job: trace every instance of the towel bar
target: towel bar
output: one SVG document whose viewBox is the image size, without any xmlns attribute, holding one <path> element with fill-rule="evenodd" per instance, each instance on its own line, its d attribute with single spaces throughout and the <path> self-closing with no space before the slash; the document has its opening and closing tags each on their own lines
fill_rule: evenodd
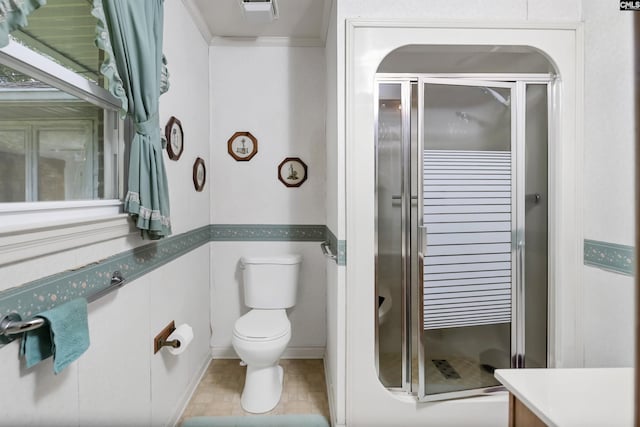
<svg viewBox="0 0 640 427">
<path fill-rule="evenodd" d="M 11 313 L 0 320 L 0 345 L 6 344 L 16 338 L 19 334 L 36 329 L 44 325 L 45 319 L 37 317 L 27 320 L 22 320 L 21 316 L 17 313 Z M 119 288 L 124 285 L 125 279 L 119 271 L 114 271 L 111 278 L 110 285 L 103 290 L 99 291 L 87 298 L 87 302 L 92 302 L 98 299 L 114 290 Z"/>
</svg>

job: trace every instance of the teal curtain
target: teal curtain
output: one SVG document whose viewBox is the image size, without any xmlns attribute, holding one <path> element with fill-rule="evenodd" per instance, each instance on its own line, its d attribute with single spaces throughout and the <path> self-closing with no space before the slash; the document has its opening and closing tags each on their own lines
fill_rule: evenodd
<svg viewBox="0 0 640 427">
<path fill-rule="evenodd" d="M 135 122 L 135 134 L 130 147 L 128 190 L 125 200 L 125 210 L 132 215 L 143 236 L 150 239 L 158 239 L 171 234 L 168 186 L 163 157 L 163 143 L 158 116 L 159 98 L 162 89 L 166 90 L 168 77 L 162 52 L 163 36 L 163 0 L 102 0 L 103 10 L 95 9 L 95 1 L 93 14 L 101 20 L 103 13 L 107 31 L 102 31 L 100 21 L 98 25 L 98 46 L 107 49 L 107 59 L 101 70 L 110 80 L 111 92 L 123 100 L 122 111 L 127 113 Z"/>
<path fill-rule="evenodd" d="M 7 46 L 9 42 L 9 34 L 16 29 L 27 26 L 27 16 L 42 5 L 46 4 L 46 0 L 0 0 L 0 48 Z"/>
</svg>

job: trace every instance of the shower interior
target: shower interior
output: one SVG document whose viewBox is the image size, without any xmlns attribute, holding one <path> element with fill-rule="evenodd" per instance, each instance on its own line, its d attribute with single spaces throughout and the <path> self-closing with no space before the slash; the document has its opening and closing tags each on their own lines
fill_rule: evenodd
<svg viewBox="0 0 640 427">
<path fill-rule="evenodd" d="M 376 354 L 379 379 L 388 389 L 415 395 L 421 400 L 439 400 L 485 393 L 499 385 L 492 374 L 496 368 L 548 366 L 548 293 L 549 281 L 548 218 L 549 204 L 548 163 L 549 119 L 555 85 L 552 66 L 540 55 L 525 48 L 475 47 L 470 48 L 432 47 L 408 47 L 390 54 L 381 65 L 377 76 L 376 191 Z"/>
</svg>

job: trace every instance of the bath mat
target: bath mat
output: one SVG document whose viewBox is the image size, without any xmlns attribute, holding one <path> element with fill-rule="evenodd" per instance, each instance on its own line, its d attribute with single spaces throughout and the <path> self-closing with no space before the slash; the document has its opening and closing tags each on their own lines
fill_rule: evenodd
<svg viewBox="0 0 640 427">
<path fill-rule="evenodd" d="M 194 417 L 186 419 L 181 425 L 181 427 L 331 427 L 325 417 L 316 414 L 310 415 L 262 415 L 240 416 L 210 416 Z"/>
</svg>

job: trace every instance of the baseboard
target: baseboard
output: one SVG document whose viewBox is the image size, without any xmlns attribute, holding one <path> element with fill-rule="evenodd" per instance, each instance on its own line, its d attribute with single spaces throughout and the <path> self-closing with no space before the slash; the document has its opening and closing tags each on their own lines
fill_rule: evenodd
<svg viewBox="0 0 640 427">
<path fill-rule="evenodd" d="M 292 347 L 286 349 L 281 359 L 324 359 L 325 347 Z M 211 347 L 211 354 L 213 359 L 238 359 L 238 356 L 232 347 Z"/>
<path fill-rule="evenodd" d="M 199 369 L 189 383 L 172 416 L 166 425 L 169 426 L 176 426 L 198 386 L 206 372 L 209 365 L 212 359 L 210 355 L 206 354 L 202 361 Z"/>
</svg>

